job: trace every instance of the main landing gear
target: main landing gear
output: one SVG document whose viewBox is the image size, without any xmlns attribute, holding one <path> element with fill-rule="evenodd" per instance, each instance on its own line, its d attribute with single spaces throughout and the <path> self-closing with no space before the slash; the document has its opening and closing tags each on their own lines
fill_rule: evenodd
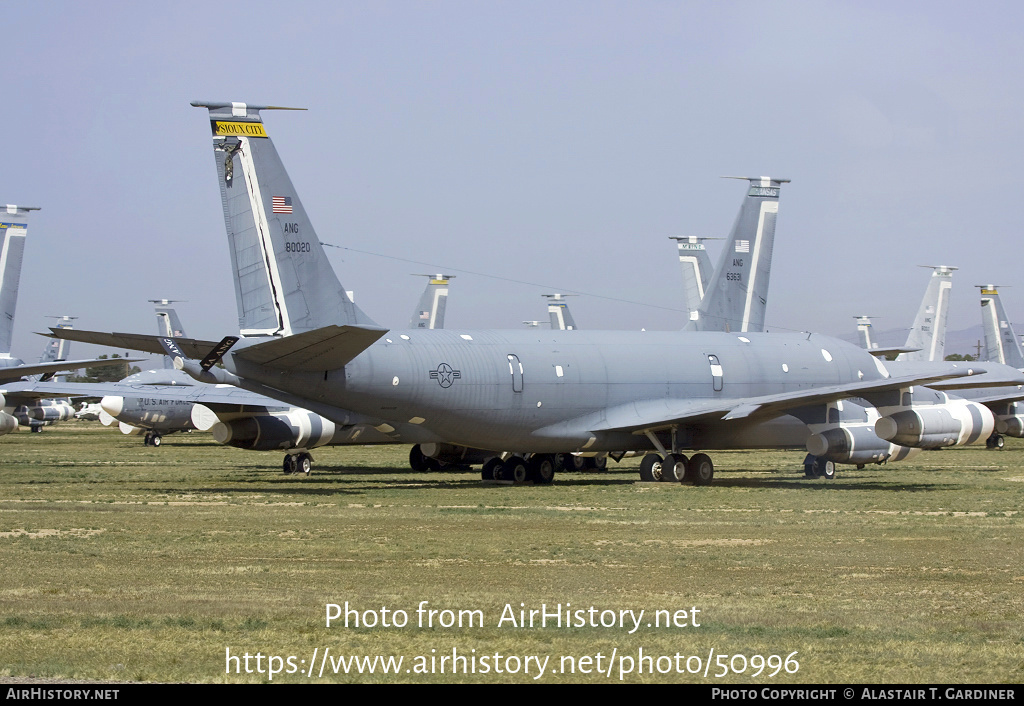
<svg viewBox="0 0 1024 706">
<path fill-rule="evenodd" d="M 482 480 L 501 480 L 522 483 L 528 481 L 532 481 L 537 484 L 550 484 L 554 479 L 556 458 L 551 454 L 531 454 L 528 458 L 514 454 L 503 461 L 500 457 L 494 457 L 485 462 L 481 474 Z"/>
<path fill-rule="evenodd" d="M 713 462 L 707 454 L 698 453 L 689 458 L 681 453 L 669 453 L 663 457 L 656 453 L 649 453 L 642 459 L 640 469 L 640 480 L 648 482 L 669 481 L 684 483 L 688 482 L 699 486 L 712 484 L 714 475 Z"/>
<path fill-rule="evenodd" d="M 144 437 L 144 445 L 157 447 L 161 445 L 162 441 L 162 437 L 160 433 L 156 431 L 147 431 Z"/>
<path fill-rule="evenodd" d="M 994 432 L 986 439 L 986 449 L 1003 450 L 1005 443 L 1005 439 L 1003 435 L 996 432 Z"/>
<path fill-rule="evenodd" d="M 290 454 L 285 457 L 283 464 L 283 474 L 293 474 L 302 473 L 308 476 L 311 472 L 313 460 L 311 455 L 306 452 L 295 454 Z"/>
<path fill-rule="evenodd" d="M 832 480 L 835 478 L 836 468 L 835 463 L 826 459 L 808 454 L 805 458 L 804 463 L 805 478 L 822 478 L 826 480 Z"/>
</svg>

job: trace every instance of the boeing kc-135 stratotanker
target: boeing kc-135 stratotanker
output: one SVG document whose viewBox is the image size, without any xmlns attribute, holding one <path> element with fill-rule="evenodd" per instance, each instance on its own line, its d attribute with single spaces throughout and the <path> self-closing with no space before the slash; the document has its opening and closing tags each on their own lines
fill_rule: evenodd
<svg viewBox="0 0 1024 706">
<path fill-rule="evenodd" d="M 428 443 L 503 453 L 502 474 L 551 482 L 555 453 L 647 451 L 642 468 L 663 463 L 668 477 L 707 485 L 713 478 L 713 460 L 702 450 L 785 445 L 787 433 L 801 446 L 811 433 L 805 425 L 775 423 L 791 414 L 821 416 L 816 428 L 821 452 L 842 444 L 843 421 L 828 414 L 829 405 L 845 398 L 864 398 L 879 409 L 882 438 L 909 446 L 938 446 L 967 443 L 989 435 L 995 421 L 986 406 L 916 386 L 941 382 L 947 387 L 1024 382 L 1024 378 L 958 363 L 919 364 L 908 374 L 893 375 L 871 354 L 839 339 L 808 333 L 765 333 L 747 330 L 744 321 L 730 332 L 690 331 L 414 330 L 398 333 L 380 327 L 348 297 L 332 268 L 259 115 L 270 106 L 207 102 L 192 104 L 209 110 L 215 161 L 229 241 L 242 338 L 215 343 L 122 334 L 89 334 L 90 339 L 161 353 L 165 342 L 176 346 L 176 364 L 201 381 L 231 384 L 309 409 L 339 424 L 368 423 L 409 443 Z M 746 201 L 760 226 L 773 227 L 780 179 L 751 180 Z M 751 300 L 747 309 L 755 314 L 758 302 Z M 699 451 L 689 459 L 682 452 Z"/>
</svg>

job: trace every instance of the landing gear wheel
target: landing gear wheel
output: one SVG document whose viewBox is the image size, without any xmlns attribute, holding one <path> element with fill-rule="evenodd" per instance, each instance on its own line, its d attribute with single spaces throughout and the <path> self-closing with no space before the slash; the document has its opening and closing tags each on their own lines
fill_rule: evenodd
<svg viewBox="0 0 1024 706">
<path fill-rule="evenodd" d="M 150 444 L 155 447 L 160 446 L 162 442 L 162 438 L 160 434 L 154 432 L 150 440 Z"/>
<path fill-rule="evenodd" d="M 308 476 L 310 474 L 312 466 L 312 456 L 308 453 L 300 453 L 296 459 L 296 471 L 304 474 Z"/>
<path fill-rule="evenodd" d="M 284 458 L 283 467 L 283 473 L 287 475 L 290 474 L 296 473 L 298 468 L 296 459 L 296 455 L 288 455 Z"/>
<path fill-rule="evenodd" d="M 651 453 L 644 456 L 641 462 L 639 474 L 640 474 L 640 480 L 644 482 L 655 482 L 663 480 L 663 460 L 659 454 Z"/>
<path fill-rule="evenodd" d="M 567 471 L 572 469 L 572 454 L 560 453 L 554 456 L 555 462 L 555 471 Z"/>
<path fill-rule="evenodd" d="M 603 456 L 598 457 L 593 457 L 591 460 L 591 467 L 598 471 L 602 471 L 606 470 L 607 466 L 607 457 Z"/>
<path fill-rule="evenodd" d="M 481 475 L 481 480 L 494 480 L 498 479 L 498 475 L 502 462 L 500 458 L 496 457 L 492 457 L 485 462 L 482 468 Z"/>
<path fill-rule="evenodd" d="M 147 446 L 151 445 L 152 437 L 152 436 L 151 432 L 146 432 L 143 438 L 144 442 L 144 445 Z"/>
<path fill-rule="evenodd" d="M 998 433 L 993 433 L 986 441 L 986 446 L 988 449 L 1001 450 L 1005 447 L 1005 439 L 1003 435 Z"/>
<path fill-rule="evenodd" d="M 567 459 L 567 470 L 577 472 L 582 472 L 591 468 L 592 459 L 583 456 L 573 455 L 569 455 Z"/>
<path fill-rule="evenodd" d="M 713 479 L 714 470 L 712 461 L 708 455 L 701 453 L 693 455 L 689 462 L 690 472 L 694 483 L 699 486 L 710 485 Z"/>
<path fill-rule="evenodd" d="M 410 450 L 409 455 L 409 463 L 410 467 L 413 471 L 422 472 L 428 470 L 426 463 L 426 458 L 422 452 L 419 444 L 415 444 Z"/>
<path fill-rule="evenodd" d="M 835 476 L 835 462 L 821 458 L 817 458 L 815 462 L 815 471 L 817 476 L 825 479 L 826 480 L 834 480 Z"/>
<path fill-rule="evenodd" d="M 529 476 L 536 484 L 551 484 L 555 473 L 555 460 L 552 455 L 544 454 L 538 454 L 531 457 L 529 461 Z"/>
<path fill-rule="evenodd" d="M 663 480 L 669 481 L 680 482 L 690 480 L 691 473 L 689 469 L 689 461 L 685 455 L 681 454 L 668 454 L 665 459 L 662 466 Z"/>
<path fill-rule="evenodd" d="M 529 479 L 529 471 L 525 459 L 519 456 L 512 456 L 504 462 L 501 468 L 502 480 L 510 480 L 518 483 L 522 483 Z"/>
</svg>

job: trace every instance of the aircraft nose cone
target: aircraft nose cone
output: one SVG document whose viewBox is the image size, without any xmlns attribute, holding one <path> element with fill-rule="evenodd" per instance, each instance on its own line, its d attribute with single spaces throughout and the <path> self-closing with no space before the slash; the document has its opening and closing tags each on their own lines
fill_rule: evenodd
<svg viewBox="0 0 1024 706">
<path fill-rule="evenodd" d="M 106 396 L 101 399 L 100 404 L 102 409 L 113 417 L 117 417 L 121 412 L 123 408 L 124 398 L 120 396 Z"/>
</svg>

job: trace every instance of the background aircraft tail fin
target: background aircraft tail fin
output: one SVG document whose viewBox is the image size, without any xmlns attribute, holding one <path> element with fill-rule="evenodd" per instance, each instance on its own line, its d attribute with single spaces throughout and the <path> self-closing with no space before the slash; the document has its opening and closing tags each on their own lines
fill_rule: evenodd
<svg viewBox="0 0 1024 706">
<path fill-rule="evenodd" d="M 421 275 L 428 277 L 428 283 L 410 321 L 409 328 L 416 329 L 443 329 L 445 316 L 449 282 L 454 276 L 436 274 L 434 275 Z"/>
<path fill-rule="evenodd" d="M 185 332 L 176 311 L 171 305 L 176 300 L 163 299 L 149 301 L 155 305 L 157 324 L 157 335 L 166 338 L 185 338 Z M 164 369 L 173 369 L 173 361 L 168 355 L 163 356 Z"/>
<path fill-rule="evenodd" d="M 731 232 L 695 318 L 690 320 L 685 329 L 743 332 L 764 330 L 764 326 L 780 186 L 791 180 L 766 177 L 728 177 L 748 180 L 749 187 Z"/>
<path fill-rule="evenodd" d="M 548 299 L 548 308 L 551 330 L 574 330 L 577 328 L 566 301 L 566 296 L 572 296 L 558 293 L 541 295 Z"/>
<path fill-rule="evenodd" d="M 677 241 L 678 253 L 683 275 L 684 285 L 684 304 L 687 309 L 689 322 L 699 319 L 699 309 L 705 294 L 713 270 L 710 258 L 703 241 L 716 238 L 708 238 L 692 236 L 669 236 Z"/>
<path fill-rule="evenodd" d="M 208 108 L 213 136 L 213 147 L 233 268 L 241 334 L 245 336 L 286 336 L 331 325 L 374 325 L 372 320 L 356 306 L 338 280 L 277 152 L 263 125 L 259 111 L 276 107 L 229 103 L 194 102 L 192 106 Z"/>
<path fill-rule="evenodd" d="M 943 361 L 947 320 L 949 308 L 949 300 L 952 284 L 952 272 L 959 268 L 946 266 L 922 266 L 934 269 L 906 343 L 907 347 L 918 349 L 913 352 L 902 353 L 895 359 L 899 361 Z"/>
<path fill-rule="evenodd" d="M 986 360 L 1005 364 L 1019 369 L 1024 368 L 1024 356 L 1020 343 L 1006 314 L 995 285 L 981 285 L 982 321 L 987 355 Z"/>
<path fill-rule="evenodd" d="M 0 208 L 0 355 L 10 354 L 13 332 L 14 318 L 18 293 L 27 225 L 28 212 L 39 209 L 35 207 L 23 207 L 7 204 L 5 208 Z"/>
<path fill-rule="evenodd" d="M 871 331 L 872 325 L 870 316 L 857 316 L 856 319 L 860 346 L 866 350 L 876 349 L 879 346 L 871 339 Z"/>
</svg>

